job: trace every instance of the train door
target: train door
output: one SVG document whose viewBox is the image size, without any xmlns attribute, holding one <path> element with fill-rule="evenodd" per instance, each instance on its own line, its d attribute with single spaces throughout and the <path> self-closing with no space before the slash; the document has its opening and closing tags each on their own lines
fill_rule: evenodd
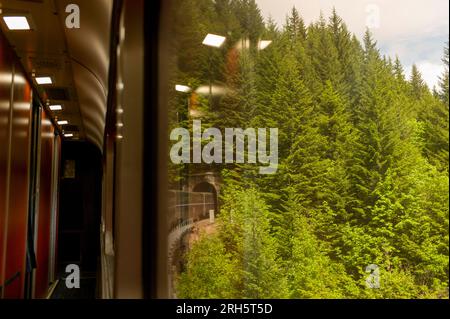
<svg viewBox="0 0 450 319">
<path fill-rule="evenodd" d="M 56 270 L 55 266 L 57 234 L 57 213 L 58 209 L 57 192 L 59 177 L 59 152 L 60 138 L 55 132 L 54 127 L 39 102 L 35 100 L 33 105 L 32 126 L 32 139 L 30 157 L 30 169 L 29 206 L 27 244 L 27 273 L 25 287 L 25 297 L 30 298 L 45 298 L 52 282 L 56 280 L 55 276 Z"/>
<path fill-rule="evenodd" d="M 6 53 L 0 58 L 7 58 L 2 61 L 7 68 L 7 72 L 2 72 L 4 79 L 5 90 L 2 90 L 2 101 L 5 96 L 1 108 L 8 111 L 2 113 L 3 122 L 7 123 L 2 138 L 2 160 L 2 185 L 0 189 L 3 197 L 1 210 L 0 249 L 0 261 L 2 262 L 0 279 L 1 293 L 1 298 L 22 298 L 24 294 L 25 266 L 28 208 L 29 158 L 30 150 L 31 102 L 32 90 L 21 67 L 12 56 Z"/>
</svg>

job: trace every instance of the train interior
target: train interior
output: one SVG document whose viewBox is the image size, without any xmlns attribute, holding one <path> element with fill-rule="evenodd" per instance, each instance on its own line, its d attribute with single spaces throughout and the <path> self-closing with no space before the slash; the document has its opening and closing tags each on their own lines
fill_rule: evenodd
<svg viewBox="0 0 450 319">
<path fill-rule="evenodd" d="M 239 0 L 0 0 L 0 299 L 355 299 L 448 298 L 448 43 L 441 62 L 443 38 L 435 37 L 431 26 L 448 3 L 420 7 L 420 1 L 407 2 L 429 20 L 394 14 L 394 2 L 378 1 L 375 7 L 363 1 L 285 1 Z M 435 73 L 433 90 L 413 62 L 420 54 L 428 54 Z M 382 35 L 389 34 L 392 46 L 411 58 L 394 57 Z M 389 21 L 379 29 L 371 25 L 373 15 Z M 409 44 L 395 32 L 410 30 Z M 418 30 L 427 30 L 420 40 L 414 39 Z M 448 28 L 439 34 L 448 40 Z M 290 7 L 294 3 L 303 10 Z"/>
<path fill-rule="evenodd" d="M 158 3 L 144 5 L 144 1 L 80 0 L 74 5 L 72 1 L 34 0 L 1 0 L 0 5 L 0 279 L 0 298 L 10 299 L 133 298 L 165 296 L 167 292 L 166 280 L 155 280 L 165 268 L 163 258 L 156 264 L 156 256 L 164 257 L 164 248 L 152 244 L 161 223 L 155 213 L 144 216 L 144 207 L 155 211 L 160 204 L 155 186 L 161 176 L 150 176 L 144 186 L 144 176 L 148 175 L 145 165 L 158 165 L 159 160 L 153 152 L 144 154 L 144 143 L 155 146 L 160 131 L 164 124 L 155 104 L 156 78 L 145 74 L 145 70 L 154 68 L 157 62 L 154 56 L 157 32 L 148 36 L 150 43 L 144 43 L 144 7 L 152 14 L 158 11 Z M 81 289 L 67 289 L 66 284 L 68 265 L 78 265 Z M 153 192 L 144 201 L 144 189 Z M 151 89 L 146 93 L 144 83 Z"/>
</svg>

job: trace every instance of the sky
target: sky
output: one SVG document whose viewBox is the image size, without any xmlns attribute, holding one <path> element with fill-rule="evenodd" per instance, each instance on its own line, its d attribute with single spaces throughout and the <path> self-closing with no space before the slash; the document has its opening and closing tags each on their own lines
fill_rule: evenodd
<svg viewBox="0 0 450 319">
<path fill-rule="evenodd" d="M 307 24 L 317 20 L 322 11 L 325 17 L 329 17 L 333 7 L 346 23 L 349 30 L 361 39 L 368 25 L 382 53 L 394 58 L 397 54 L 405 69 L 405 75 L 409 77 L 412 65 L 415 63 L 421 71 L 423 78 L 430 88 L 437 84 L 443 71 L 442 55 L 445 44 L 448 40 L 449 32 L 449 0 L 316 0 L 256 0 L 261 10 L 262 15 L 266 18 L 271 17 L 281 27 L 284 23 L 287 14 L 295 6 Z"/>
</svg>

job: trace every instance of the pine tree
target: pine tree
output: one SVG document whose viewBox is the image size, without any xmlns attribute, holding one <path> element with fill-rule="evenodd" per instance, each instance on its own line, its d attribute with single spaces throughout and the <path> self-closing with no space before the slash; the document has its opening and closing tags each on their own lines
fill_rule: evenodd
<svg viewBox="0 0 450 319">
<path fill-rule="evenodd" d="M 306 27 L 303 19 L 295 7 L 293 7 L 289 16 L 286 17 L 285 30 L 289 37 L 289 40 L 293 43 L 297 42 L 298 41 L 305 41 L 307 34 Z"/>
<path fill-rule="evenodd" d="M 396 56 L 394 64 L 394 74 L 397 80 L 404 82 L 405 80 L 404 74 L 404 70 L 402 65 L 398 56 Z"/>
<path fill-rule="evenodd" d="M 411 74 L 410 80 L 411 88 L 411 93 L 414 98 L 418 100 L 420 100 L 424 95 L 426 91 L 427 90 L 426 85 L 422 78 L 422 76 L 420 72 L 415 64 L 413 64 Z"/>
<path fill-rule="evenodd" d="M 438 94 L 438 98 L 429 94 L 423 96 L 421 101 L 422 105 L 420 117 L 424 123 L 423 132 L 423 136 L 425 143 L 424 152 L 430 162 L 440 170 L 448 171 L 449 159 L 449 111 L 448 88 L 448 43 L 445 49 L 443 61 L 446 68 L 440 82 L 440 93 Z"/>
<path fill-rule="evenodd" d="M 294 215 L 293 226 L 295 231 L 292 241 L 292 258 L 289 263 L 288 272 L 290 276 L 290 281 L 291 298 L 300 298 L 304 299 L 315 298 L 346 298 L 358 296 L 359 292 L 358 288 L 349 275 L 347 275 L 343 266 L 333 261 L 327 256 L 326 251 L 319 241 L 311 231 L 312 226 L 308 219 L 298 213 Z M 289 208 L 295 210 L 295 206 Z"/>
<path fill-rule="evenodd" d="M 335 10 L 327 21 L 323 16 L 307 28 L 298 11 L 293 7 L 280 30 L 271 19 L 265 25 L 255 0 L 178 0 L 173 51 L 177 52 L 169 71 L 174 75 L 171 84 L 185 83 L 193 88 L 194 94 L 170 96 L 172 126 L 191 126 L 184 115 L 181 122 L 174 120 L 187 111 L 186 101 L 200 110 L 203 127 L 279 128 L 279 162 L 277 174 L 260 176 L 256 165 L 248 164 L 219 165 L 215 167 L 223 176 L 217 227 L 214 233 L 201 236 L 186 255 L 186 269 L 178 278 L 177 293 L 181 298 L 448 298 L 448 122 L 448 42 L 443 56 L 446 69 L 432 95 L 417 67 L 413 66 L 411 78 L 405 79 L 403 66 L 398 57 L 381 56 L 376 42 L 368 30 L 361 43 L 348 29 Z M 215 96 L 211 105 L 209 98 L 195 93 L 196 88 L 212 79 L 216 85 L 223 86 L 225 94 Z M 228 39 L 221 49 L 210 50 L 199 44 L 208 32 L 226 35 Z M 371 264 L 379 265 L 381 285 L 380 289 L 365 289 L 366 267 Z M 258 49 L 258 40 L 273 41 L 265 50 Z M 208 168 L 201 165 L 191 165 L 191 172 Z M 172 167 L 174 179 L 178 176 L 177 167 Z M 250 45 L 238 45 L 247 39 Z"/>
<path fill-rule="evenodd" d="M 282 270 L 277 262 L 276 247 L 274 239 L 270 232 L 270 213 L 260 194 L 253 189 L 244 189 L 230 187 L 226 190 L 223 198 L 224 202 L 221 219 L 222 224 L 221 229 L 222 240 L 229 245 L 235 260 L 239 263 L 238 281 L 237 285 L 240 293 L 239 298 L 283 298 L 287 297 L 287 282 Z"/>
<path fill-rule="evenodd" d="M 440 91 L 439 96 L 444 104 L 448 105 L 449 103 L 449 43 L 448 41 L 444 50 L 444 56 L 442 60 L 444 64 L 445 68 L 444 74 L 441 76 L 439 84 L 440 88 Z"/>
<path fill-rule="evenodd" d="M 258 7 L 255 0 L 239 0 L 237 1 L 233 1 L 234 7 L 234 11 L 238 20 L 239 20 L 243 38 L 248 38 L 252 44 L 256 44 L 260 37 L 264 29 L 264 21 L 261 15 L 260 9 Z"/>
<path fill-rule="evenodd" d="M 327 147 L 323 155 L 324 159 L 328 160 L 327 181 L 327 196 L 323 196 L 326 203 L 324 210 L 325 214 L 330 209 L 336 214 L 335 218 L 341 221 L 347 220 L 349 217 L 346 210 L 346 202 L 350 201 L 350 185 L 349 166 L 353 158 L 352 147 L 356 141 L 356 132 L 351 123 L 350 118 L 350 114 L 345 106 L 344 101 L 339 94 L 334 89 L 330 81 L 327 81 L 318 102 L 319 107 L 318 124 L 320 134 L 324 137 Z M 337 222 L 326 220 L 323 226 L 326 230 L 328 222 Z"/>
<path fill-rule="evenodd" d="M 339 17 L 334 7 L 330 19 L 329 26 L 333 41 L 338 54 L 338 59 L 341 67 L 340 71 L 344 76 L 342 82 L 337 85 L 334 83 L 336 88 L 339 88 L 341 96 L 350 102 L 354 102 L 354 93 L 357 82 L 358 72 L 358 65 L 357 53 L 358 48 L 353 45 L 351 35 L 341 17 Z"/>
<path fill-rule="evenodd" d="M 177 280 L 177 296 L 181 298 L 193 299 L 206 298 L 237 298 L 239 292 L 234 287 L 236 278 L 235 274 L 237 266 L 230 253 L 227 253 L 219 237 L 216 235 L 204 236 L 194 244 L 187 257 L 186 270 Z"/>
<path fill-rule="evenodd" d="M 350 209 L 356 213 L 354 217 L 361 220 L 367 219 L 368 210 L 374 204 L 375 198 L 373 191 L 387 169 L 388 159 L 383 155 L 385 146 L 392 146 L 392 142 L 386 139 L 387 145 L 383 145 L 382 140 L 384 137 L 380 135 L 383 133 L 387 134 L 389 131 L 381 132 L 378 130 L 383 127 L 380 122 L 389 120 L 385 117 L 392 116 L 388 111 L 389 103 L 378 98 L 384 95 L 385 83 L 382 77 L 382 63 L 375 43 L 372 39 L 371 34 L 367 31 L 364 37 L 364 51 L 363 80 L 360 93 L 360 99 L 355 110 L 355 115 L 358 138 L 355 144 L 354 159 L 352 164 L 353 178 L 353 191 L 356 201 Z"/>
<path fill-rule="evenodd" d="M 328 79 L 339 92 L 344 93 L 349 91 L 344 83 L 344 75 L 342 71 L 343 69 L 340 61 L 339 60 L 339 53 L 335 43 L 334 35 L 330 31 L 322 14 L 320 20 L 316 23 L 311 25 L 308 29 L 308 54 L 311 58 L 312 63 L 317 79 L 319 79 L 321 84 L 325 83 Z M 323 89 L 321 85 L 319 91 L 313 92 L 318 94 Z"/>
</svg>

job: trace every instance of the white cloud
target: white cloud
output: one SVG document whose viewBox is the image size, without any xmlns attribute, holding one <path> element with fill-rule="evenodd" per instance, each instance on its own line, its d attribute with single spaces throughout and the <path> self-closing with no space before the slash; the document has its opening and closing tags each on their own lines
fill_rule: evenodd
<svg viewBox="0 0 450 319">
<path fill-rule="evenodd" d="M 316 21 L 322 11 L 327 18 L 330 15 L 332 8 L 335 7 L 339 15 L 344 19 L 350 30 L 359 36 L 362 36 L 366 28 L 366 21 L 369 14 L 367 11 L 368 5 L 375 5 L 379 7 L 380 17 L 380 28 L 373 30 L 374 34 L 379 40 L 390 39 L 396 39 L 414 34 L 425 34 L 434 35 L 438 32 L 443 32 L 447 35 L 449 13 L 448 15 L 449 4 L 448 0 L 416 0 L 414 1 L 408 0 L 317 0 L 256 0 L 257 3 L 261 9 L 263 16 L 267 17 L 271 15 L 279 25 L 283 24 L 286 16 L 294 5 L 299 10 L 306 23 Z"/>
<path fill-rule="evenodd" d="M 420 72 L 424 81 L 425 81 L 431 90 L 434 86 L 438 87 L 439 77 L 444 73 L 444 68 L 442 64 L 435 64 L 428 61 L 419 61 L 416 65 Z M 411 75 L 412 65 L 405 68 L 405 74 L 408 80 Z"/>
<path fill-rule="evenodd" d="M 442 71 L 441 59 L 445 43 L 448 39 L 449 19 L 449 0 L 328 0 L 256 0 L 264 17 L 272 17 L 280 26 L 284 24 L 286 16 L 295 5 L 307 24 L 318 20 L 321 10 L 327 19 L 334 6 L 338 13 L 343 19 L 351 32 L 361 38 L 365 31 L 368 14 L 367 9 L 370 4 L 378 6 L 380 15 L 379 19 L 380 23 L 379 28 L 371 30 L 381 49 L 382 53 L 394 57 L 398 55 L 406 70 L 410 69 L 412 64 L 416 63 L 421 71 L 425 80 L 431 87 L 436 84 Z"/>
</svg>

